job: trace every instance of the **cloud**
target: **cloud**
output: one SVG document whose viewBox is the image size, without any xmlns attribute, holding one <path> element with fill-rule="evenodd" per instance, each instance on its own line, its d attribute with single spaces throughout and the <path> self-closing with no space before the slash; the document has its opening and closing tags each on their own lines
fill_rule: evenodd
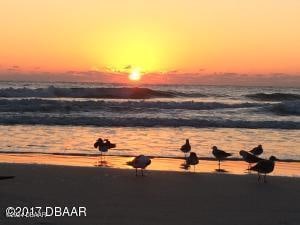
<svg viewBox="0 0 300 225">
<path fill-rule="evenodd" d="M 21 68 L 17 65 L 15 65 L 8 67 L 7 70 L 10 71 L 19 71 L 20 69 Z"/>
<path fill-rule="evenodd" d="M 289 86 L 300 87 L 300 74 L 286 74 L 282 73 L 266 74 L 240 74 L 232 72 L 233 73 L 220 73 L 206 74 L 198 72 L 199 73 L 184 73 L 176 70 L 166 72 L 148 73 L 144 74 L 141 82 L 145 84 L 183 84 L 194 85 L 198 84 L 203 85 L 228 85 L 251 86 Z M 128 83 L 128 74 L 120 71 L 107 71 L 89 70 L 85 71 L 75 70 L 71 70 L 59 73 L 44 72 L 35 70 L 27 72 L 20 71 L 20 67 L 16 66 L 14 67 L 8 67 L 11 69 L 0 70 L 0 80 L 9 80 L 16 81 L 14 80 L 43 81 L 86 82 L 117 83 Z"/>
<path fill-rule="evenodd" d="M 195 84 L 206 85 L 224 85 L 247 86 L 289 86 L 300 87 L 300 75 L 286 74 L 249 74 L 227 73 L 216 73 L 212 74 L 194 73 L 169 73 L 164 75 L 159 76 L 154 74 L 145 76 L 142 80 L 146 83 L 156 83 L 181 84 L 187 84 L 191 85 Z"/>
</svg>

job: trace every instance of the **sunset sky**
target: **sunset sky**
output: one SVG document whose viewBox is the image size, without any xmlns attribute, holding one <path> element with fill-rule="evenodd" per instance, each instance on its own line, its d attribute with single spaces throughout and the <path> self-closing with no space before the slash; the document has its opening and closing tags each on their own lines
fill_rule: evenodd
<svg viewBox="0 0 300 225">
<path fill-rule="evenodd" d="M 95 79 L 102 74 L 109 81 L 111 75 L 113 81 L 123 81 L 122 75 L 130 74 L 134 71 L 138 71 L 154 81 L 163 76 L 177 76 L 179 81 L 190 74 L 190 80 L 203 76 L 232 73 L 253 75 L 262 74 L 281 74 L 299 76 L 300 72 L 300 0 L 253 0 L 249 1 L 233 0 L 220 1 L 216 0 L 154 0 L 150 1 L 132 0 L 2 0 L 0 4 L 0 76 L 13 78 L 25 76 L 35 77 L 61 73 L 66 79 L 73 75 L 89 76 L 84 80 Z"/>
</svg>

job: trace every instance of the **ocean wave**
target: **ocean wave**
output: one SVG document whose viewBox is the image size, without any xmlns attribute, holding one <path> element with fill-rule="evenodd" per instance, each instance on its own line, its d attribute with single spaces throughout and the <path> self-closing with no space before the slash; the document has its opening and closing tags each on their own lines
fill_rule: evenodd
<svg viewBox="0 0 300 225">
<path fill-rule="evenodd" d="M 253 94 L 245 95 L 245 96 L 251 99 L 261 101 L 287 101 L 296 100 L 300 100 L 300 94 L 286 93 L 273 93 L 269 94 L 265 93 L 255 93 L 257 94 Z"/>
<path fill-rule="evenodd" d="M 257 129 L 261 128 L 278 129 L 300 129 L 300 122 L 290 121 L 278 121 L 274 120 L 266 121 L 233 120 L 226 119 L 222 120 L 218 119 L 185 119 L 175 118 L 171 119 L 165 118 L 156 118 L 116 117 L 101 117 L 69 116 L 40 115 L 2 115 L 0 118 L 0 124 L 5 125 L 14 125 L 18 124 L 27 125 L 60 125 L 83 126 L 113 127 L 184 127 L 207 128 L 211 127 L 218 128 L 242 128 Z"/>
<path fill-rule="evenodd" d="M 14 112 L 18 113 L 27 112 L 52 113 L 58 112 L 58 113 L 93 112 L 138 112 L 163 112 L 160 110 L 211 110 L 234 109 L 248 109 L 252 112 L 263 113 L 270 113 L 281 116 L 300 116 L 300 101 L 288 101 L 277 103 L 251 103 L 247 102 L 241 103 L 237 103 L 207 102 L 203 102 L 185 101 L 181 102 L 169 101 L 133 101 L 110 101 L 100 100 L 76 101 L 60 100 L 38 99 L 0 99 L 0 112 Z"/>
<path fill-rule="evenodd" d="M 196 98 L 209 97 L 207 96 L 209 95 L 197 92 L 186 92 L 172 91 L 173 94 L 177 97 L 187 97 Z M 225 97 L 225 95 L 211 94 L 209 96 L 216 97 Z"/>
<path fill-rule="evenodd" d="M 148 111 L 153 110 L 168 109 L 173 110 L 177 109 L 188 110 L 204 110 L 227 109 L 249 108 L 258 107 L 262 107 L 271 104 L 255 103 L 247 103 L 249 102 L 232 104 L 217 102 L 200 102 L 186 101 L 182 102 L 168 101 L 167 102 L 161 101 L 127 101 L 123 102 L 109 101 L 100 100 L 96 101 L 88 100 L 90 101 L 76 101 L 37 99 L 0 99 L 0 112 L 78 112 L 85 111 L 83 112 L 100 111 L 109 111 L 113 112 L 118 111 L 127 111 L 144 110 Z"/>
<path fill-rule="evenodd" d="M 126 88 L 128 87 L 112 88 L 60 88 L 52 86 L 47 87 L 49 88 L 38 88 L 34 89 L 28 88 L 10 88 L 0 89 L 0 97 L 9 98 L 27 98 L 31 97 L 42 98 L 100 98 L 123 99 L 137 99 L 160 98 L 170 98 L 175 97 L 176 94 L 170 91 L 163 91 L 155 90 L 147 88 Z"/>
<path fill-rule="evenodd" d="M 285 101 L 287 102 L 283 102 L 266 107 L 267 110 L 275 114 L 283 116 L 300 116 L 300 101 Z"/>
</svg>

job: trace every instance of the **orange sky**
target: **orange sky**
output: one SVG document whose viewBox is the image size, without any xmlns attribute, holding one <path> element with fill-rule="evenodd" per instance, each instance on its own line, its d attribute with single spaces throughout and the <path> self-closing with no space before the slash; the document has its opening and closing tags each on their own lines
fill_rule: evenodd
<svg viewBox="0 0 300 225">
<path fill-rule="evenodd" d="M 178 73 L 222 73 L 231 72 L 252 74 L 263 73 L 275 73 L 300 74 L 300 31 L 299 27 L 300 17 L 300 0 L 253 0 L 249 1 L 233 0 L 218 1 L 214 0 L 154 0 L 150 1 L 132 0 L 28 0 L 1 0 L 0 5 L 0 70 L 5 70 L 14 66 L 20 71 L 25 72 L 31 71 L 60 72 L 73 70 L 80 71 L 87 71 L 91 70 L 127 73 L 137 68 L 144 73 L 167 73 L 172 70 Z"/>
</svg>

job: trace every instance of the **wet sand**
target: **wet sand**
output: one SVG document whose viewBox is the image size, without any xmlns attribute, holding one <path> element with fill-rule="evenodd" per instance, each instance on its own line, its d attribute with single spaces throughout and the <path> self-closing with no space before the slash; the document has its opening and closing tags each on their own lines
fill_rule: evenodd
<svg viewBox="0 0 300 225">
<path fill-rule="evenodd" d="M 0 153 L 0 163 L 10 163 L 33 164 L 56 165 L 90 167 L 104 167 L 120 169 L 129 169 L 127 162 L 132 160 L 132 157 L 124 156 L 105 156 L 103 164 L 99 163 L 100 157 L 98 156 L 87 156 L 46 154 L 30 153 L 23 154 L 17 153 L 16 154 L 10 153 Z M 188 172 L 182 168 L 184 160 L 180 158 L 160 158 L 156 157 L 151 159 L 152 161 L 151 165 L 147 168 L 148 170 L 163 171 Z M 276 162 L 276 166 L 274 171 L 270 176 L 283 176 L 300 177 L 300 162 Z M 221 169 L 225 170 L 226 173 L 243 175 L 244 174 L 248 174 L 247 167 L 248 169 L 248 164 L 240 160 L 226 160 L 221 163 Z M 217 161 L 205 159 L 206 160 L 200 159 L 200 163 L 195 167 L 195 173 L 215 173 L 218 166 Z M 193 173 L 194 169 L 192 166 L 189 171 Z"/>
<path fill-rule="evenodd" d="M 96 167 L 61 166 L 22 164 L 0 163 L 0 176 L 15 176 L 10 179 L 0 179 L 0 192 L 1 196 L 0 207 L 1 211 L 0 224 L 10 225 L 15 224 L 51 224 L 55 225 L 70 224 L 99 224 L 103 225 L 110 224 L 126 224 L 155 225 L 160 224 L 167 225 L 186 224 L 233 225 L 237 224 L 250 225 L 256 224 L 263 225 L 296 225 L 300 224 L 299 214 L 300 210 L 300 178 L 272 176 L 267 183 L 258 184 L 255 175 L 240 175 L 209 173 L 172 172 L 151 170 L 143 177 L 136 177 L 133 170 Z M 87 217 L 79 217 L 15 218 L 4 218 L 5 209 L 10 206 L 25 206 L 29 207 L 38 206 L 59 206 L 63 207 L 82 206 L 87 208 Z"/>
</svg>

